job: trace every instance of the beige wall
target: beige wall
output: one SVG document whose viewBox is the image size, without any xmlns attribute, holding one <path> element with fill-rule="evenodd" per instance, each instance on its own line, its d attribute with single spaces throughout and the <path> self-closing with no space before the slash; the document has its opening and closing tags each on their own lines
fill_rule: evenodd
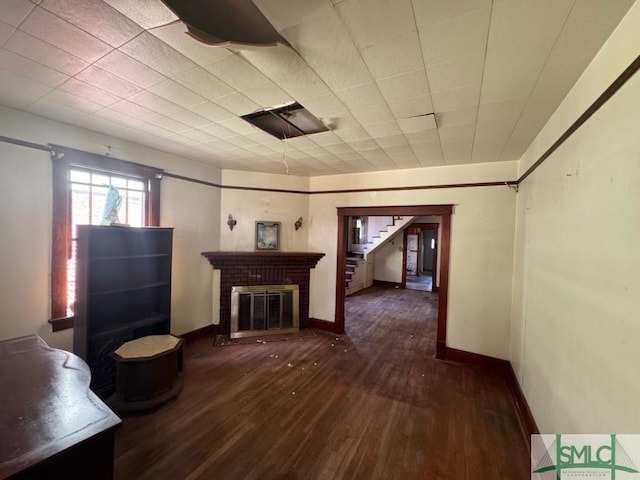
<svg viewBox="0 0 640 480">
<path fill-rule="evenodd" d="M 36 333 L 40 335 L 53 347 L 72 349 L 72 330 L 53 333 L 47 321 L 50 317 L 51 184 L 51 163 L 47 152 L 0 142 L 0 197 L 3 207 L 0 211 L 0 223 L 2 230 L 0 237 L 0 339 Z M 212 271 L 208 263 L 200 255 L 201 251 L 218 249 L 220 233 L 220 193 L 218 189 L 166 177 L 162 180 L 161 205 L 161 225 L 174 227 L 174 247 L 172 313 L 172 332 L 178 334 L 208 325 L 215 317 L 211 301 Z M 169 172 L 216 183 L 220 183 L 220 171 L 214 168 L 132 143 L 5 108 L 0 108 L 0 135 L 41 144 L 53 143 L 102 154 L 106 153 L 108 144 L 113 156 L 165 169 Z"/>
<path fill-rule="evenodd" d="M 640 75 L 636 75 L 521 185 L 518 193 L 511 332 L 511 360 L 538 425 L 543 432 L 591 433 L 598 432 L 636 433 L 640 431 L 638 367 L 640 363 L 640 322 L 638 318 L 638 299 L 640 295 L 640 160 Z M 526 170 L 636 57 L 640 43 L 640 6 L 637 2 L 572 90 L 522 160 L 521 171 Z"/>
</svg>

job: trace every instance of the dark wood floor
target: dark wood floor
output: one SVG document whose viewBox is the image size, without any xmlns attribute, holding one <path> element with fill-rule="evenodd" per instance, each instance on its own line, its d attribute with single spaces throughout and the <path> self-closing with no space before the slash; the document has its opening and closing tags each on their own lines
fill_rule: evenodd
<svg viewBox="0 0 640 480">
<path fill-rule="evenodd" d="M 185 353 L 185 386 L 179 397 L 150 414 L 127 417 L 116 435 L 116 479 L 259 479 L 263 480 L 370 479 L 434 480 L 441 479 L 530 479 L 529 454 L 518 427 L 506 380 L 494 373 L 434 359 L 437 296 L 427 292 L 373 287 L 347 298 L 346 335 L 337 336 L 319 332 L 305 339 L 215 347 L 208 340 L 188 346 Z"/>
</svg>

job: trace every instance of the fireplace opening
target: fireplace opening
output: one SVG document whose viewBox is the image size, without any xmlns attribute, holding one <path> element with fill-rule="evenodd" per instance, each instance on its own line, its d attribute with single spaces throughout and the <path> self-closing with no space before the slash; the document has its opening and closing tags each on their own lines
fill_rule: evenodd
<svg viewBox="0 0 640 480">
<path fill-rule="evenodd" d="M 231 290 L 231 313 L 230 338 L 238 338 L 274 334 L 293 333 L 299 331 L 299 285 L 262 285 L 260 286 L 233 286 Z"/>
</svg>

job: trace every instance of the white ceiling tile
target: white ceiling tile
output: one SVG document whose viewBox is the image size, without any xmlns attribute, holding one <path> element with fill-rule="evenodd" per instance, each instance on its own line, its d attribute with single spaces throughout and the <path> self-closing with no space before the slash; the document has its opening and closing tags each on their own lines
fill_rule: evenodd
<svg viewBox="0 0 640 480">
<path fill-rule="evenodd" d="M 29 106 L 26 111 L 48 118 L 50 118 L 67 123 L 72 123 L 85 117 L 87 113 L 41 98 Z"/>
<path fill-rule="evenodd" d="M 386 149 L 394 147 L 408 147 L 408 144 L 403 134 L 393 135 L 394 136 L 382 137 L 376 138 L 376 143 L 382 147 L 382 148 Z"/>
<path fill-rule="evenodd" d="M 103 106 L 80 97 L 60 90 L 53 90 L 43 97 L 42 98 L 48 101 L 72 108 L 81 112 L 88 113 L 93 113 L 103 108 Z"/>
<path fill-rule="evenodd" d="M 482 78 L 484 59 L 483 55 L 457 58 L 447 62 L 436 64 L 427 67 L 427 73 L 430 89 L 432 93 L 444 90 L 448 90 L 462 86 L 481 82 Z"/>
<path fill-rule="evenodd" d="M 306 109 L 313 113 L 317 118 L 328 118 L 344 116 L 348 113 L 348 110 L 338 97 L 331 93 L 328 94 L 305 99 L 303 105 Z"/>
<path fill-rule="evenodd" d="M 338 156 L 341 156 L 349 152 L 353 152 L 353 150 L 350 146 L 340 139 L 341 143 L 326 145 L 323 147 L 329 152 Z"/>
<path fill-rule="evenodd" d="M 171 114 L 171 118 L 193 128 L 200 128 L 211 123 L 210 120 L 189 110 L 185 109 L 181 109 L 180 111 Z"/>
<path fill-rule="evenodd" d="M 237 135 L 237 133 L 221 125 L 217 124 L 211 124 L 200 128 L 204 131 L 220 139 L 226 139 Z"/>
<path fill-rule="evenodd" d="M 320 132 L 310 137 L 313 142 L 318 145 L 323 146 L 329 145 L 333 145 L 343 142 L 336 134 L 331 131 L 326 132 Z"/>
<path fill-rule="evenodd" d="M 376 81 L 383 95 L 388 102 L 412 97 L 416 97 L 424 95 L 428 95 L 428 84 L 426 74 L 424 69 L 420 69 L 412 72 L 377 80 Z"/>
<path fill-rule="evenodd" d="M 0 21 L 4 22 L 14 27 L 19 27 L 35 7 L 33 3 L 23 0 L 2 0 L 2 8 L 0 8 Z"/>
<path fill-rule="evenodd" d="M 411 31 L 416 29 L 410 0 L 346 0 L 335 7 L 354 39 L 359 49 Z"/>
<path fill-rule="evenodd" d="M 467 56 L 481 56 L 486 48 L 491 15 L 491 8 L 485 8 L 466 15 L 456 17 L 450 21 L 433 25 L 419 29 L 419 34 L 422 46 L 422 50 L 425 62 L 428 66 Z"/>
<path fill-rule="evenodd" d="M 20 109 L 25 108 L 37 100 L 51 90 L 51 87 L 30 79 L 21 75 L 0 69 L 0 85 L 3 85 L 0 89 L 0 103 L 7 106 Z"/>
<path fill-rule="evenodd" d="M 391 123 L 396 124 L 394 117 L 386 103 L 381 104 L 373 105 L 369 107 L 365 107 L 351 110 L 351 113 L 360 124 L 365 127 L 374 125 L 387 124 Z"/>
<path fill-rule="evenodd" d="M 36 7 L 21 25 L 20 29 L 29 34 L 53 45 L 86 61 L 91 62 L 95 61 L 112 50 L 111 46 L 59 17 L 40 7 Z"/>
<path fill-rule="evenodd" d="M 218 122 L 218 124 L 238 134 L 249 134 L 254 132 L 256 128 L 251 124 L 245 120 L 241 118 L 237 117 L 232 118 L 224 121 Z"/>
<path fill-rule="evenodd" d="M 422 116 L 407 118 L 398 119 L 398 124 L 402 132 L 406 134 L 410 133 L 414 133 L 421 132 L 428 130 L 436 129 L 435 115 L 425 115 Z"/>
<path fill-rule="evenodd" d="M 326 63 L 356 51 L 356 48 L 339 17 L 334 9 L 329 9 L 313 17 L 282 31 L 282 34 L 301 56 L 311 65 Z"/>
<path fill-rule="evenodd" d="M 480 104 L 478 112 L 478 122 L 484 122 L 483 121 L 515 116 L 519 117 L 528 101 L 528 97 L 521 97 L 500 102 L 496 102 L 487 104 Z"/>
<path fill-rule="evenodd" d="M 459 136 L 451 138 L 441 138 L 441 144 L 445 159 L 445 164 L 455 164 L 468 163 L 471 161 L 471 157 L 473 146 L 473 133 L 463 136 Z"/>
<path fill-rule="evenodd" d="M 232 118 L 238 118 L 234 114 L 223 108 L 209 101 L 206 101 L 199 104 L 189 106 L 188 109 L 191 111 L 195 112 L 213 122 L 216 122 Z"/>
<path fill-rule="evenodd" d="M 263 84 L 253 87 L 245 89 L 243 93 L 249 98 L 264 108 L 268 108 L 274 106 L 292 102 L 294 99 L 272 82 L 270 81 Z"/>
<path fill-rule="evenodd" d="M 331 89 L 336 90 L 342 90 L 365 84 L 371 83 L 373 79 L 366 65 L 358 53 L 351 53 L 344 57 L 327 63 L 318 64 L 313 67 L 316 72 Z"/>
<path fill-rule="evenodd" d="M 348 89 L 337 91 L 336 94 L 350 110 L 359 109 L 363 109 L 375 105 L 383 103 L 384 99 L 381 94 L 376 82 L 365 83 Z"/>
<path fill-rule="evenodd" d="M 575 2 L 571 0 L 545 1 L 536 2 L 514 2 L 500 1 L 494 5 L 492 17 L 492 28 L 488 43 L 482 97 L 482 103 L 490 103 L 507 99 L 530 95 L 536 80 L 556 43 L 567 18 Z"/>
<path fill-rule="evenodd" d="M 176 120 L 172 117 L 168 117 L 157 114 L 155 114 L 152 116 L 146 117 L 145 120 L 148 124 L 161 128 L 168 131 L 172 133 L 181 133 L 192 129 L 188 126 L 183 123 Z"/>
<path fill-rule="evenodd" d="M 180 111 L 182 107 L 151 92 L 146 90 L 144 90 L 128 98 L 128 100 L 144 107 L 154 112 L 169 116 Z"/>
<path fill-rule="evenodd" d="M 297 53 L 294 49 L 286 45 L 278 43 L 277 46 L 270 47 L 266 47 L 258 49 L 241 51 L 239 55 L 256 68 L 268 77 L 273 78 L 285 77 L 305 68 L 307 64 Z M 299 4 L 305 2 L 295 2 Z"/>
<path fill-rule="evenodd" d="M 129 0 L 103 0 L 107 3 L 145 29 L 149 29 L 164 25 L 179 19 L 161 0 L 137 0 L 133 2 Z"/>
<path fill-rule="evenodd" d="M 207 143 L 207 145 L 213 149 L 214 151 L 218 151 L 222 152 L 227 151 L 232 151 L 237 149 L 237 146 L 222 139 L 218 139 Z"/>
<path fill-rule="evenodd" d="M 4 49 L 0 49 L 0 68 L 22 75 L 49 86 L 54 87 L 59 85 L 69 78 L 68 76 L 22 56 L 13 53 Z"/>
<path fill-rule="evenodd" d="M 163 75 L 132 58 L 118 50 L 114 50 L 95 63 L 95 65 L 142 88 L 146 88 L 158 83 L 166 79 Z"/>
<path fill-rule="evenodd" d="M 110 73 L 94 65 L 93 64 L 78 74 L 75 78 L 90 85 L 100 88 L 112 94 L 122 98 L 126 98 L 136 93 L 141 91 L 141 89 L 133 84 Z"/>
<path fill-rule="evenodd" d="M 339 128 L 335 131 L 336 135 L 343 139 L 346 142 L 350 143 L 365 140 L 370 140 L 371 138 L 364 128 L 360 127 L 354 128 Z"/>
<path fill-rule="evenodd" d="M 452 20 L 456 17 L 464 15 L 491 6 L 492 0 L 458 0 L 454 1 L 448 0 L 414 0 L 413 3 L 415 16 L 418 27 L 423 27 Z"/>
<path fill-rule="evenodd" d="M 381 42 L 361 49 L 361 53 L 373 77 L 378 79 L 418 70 L 424 66 L 419 38 L 416 31 L 412 32 L 396 37 L 386 42 Z"/>
<path fill-rule="evenodd" d="M 181 132 L 180 135 L 186 137 L 199 143 L 203 143 L 210 142 L 216 140 L 216 138 L 200 130 L 196 129 L 192 129 L 185 131 Z"/>
<path fill-rule="evenodd" d="M 371 150 L 376 150 L 380 148 L 378 144 L 374 140 L 370 138 L 359 140 L 354 140 L 350 141 L 350 145 L 352 149 L 360 153 L 364 151 Z M 368 138 L 368 133 L 367 136 Z"/>
<path fill-rule="evenodd" d="M 2 47 L 9 38 L 13 35 L 16 30 L 16 28 L 12 26 L 7 23 L 0 21 L 0 47 Z"/>
<path fill-rule="evenodd" d="M 222 96 L 233 93 L 234 89 L 224 82 L 203 68 L 197 66 L 173 78 L 175 81 L 204 97 L 209 100 L 213 100 Z"/>
<path fill-rule="evenodd" d="M 438 128 L 442 128 L 466 124 L 471 124 L 475 125 L 477 117 L 478 107 L 472 107 L 470 108 L 466 108 L 454 111 L 439 112 L 435 114 Z"/>
<path fill-rule="evenodd" d="M 268 78 L 244 59 L 237 55 L 231 55 L 207 67 L 209 71 L 228 84 L 241 91 L 267 82 Z"/>
<path fill-rule="evenodd" d="M 405 137 L 410 146 L 414 149 L 414 153 L 418 148 L 436 148 L 432 145 L 439 141 L 437 129 L 429 129 L 415 132 L 405 133 L 404 134 Z M 428 143 L 426 147 L 423 144 Z"/>
<path fill-rule="evenodd" d="M 66 92 L 102 106 L 108 106 L 118 101 L 119 98 L 110 94 L 103 90 L 90 85 L 75 78 L 71 78 L 58 87 L 59 90 Z"/>
<path fill-rule="evenodd" d="M 240 93 L 236 92 L 216 99 L 215 103 L 221 107 L 239 116 L 254 112 L 260 109 L 261 106 L 252 100 Z"/>
<path fill-rule="evenodd" d="M 149 88 L 148 90 L 174 103 L 183 107 L 187 107 L 201 103 L 205 101 L 203 97 L 188 89 L 169 79 L 164 81 Z"/>
<path fill-rule="evenodd" d="M 292 2 L 287 0 L 255 0 L 253 2 L 273 26 L 276 30 L 280 31 L 287 27 L 298 24 L 306 19 L 333 7 L 329 0 L 309 0 Z"/>
<path fill-rule="evenodd" d="M 154 36 L 147 32 L 144 32 L 119 48 L 120 50 L 130 56 L 169 77 L 175 76 L 188 70 L 192 69 L 196 66 L 193 62 L 177 51 Z"/>
<path fill-rule="evenodd" d="M 125 127 L 113 121 L 91 115 L 83 117 L 82 121 L 84 128 L 91 130 L 108 134 L 114 136 L 119 137 L 120 133 Z"/>
<path fill-rule="evenodd" d="M 142 32 L 142 28 L 125 16 L 100 0 L 43 0 L 41 6 L 72 24 L 114 47 L 118 47 Z"/>
<path fill-rule="evenodd" d="M 457 110 L 465 108 L 477 106 L 480 99 L 480 92 L 481 84 L 478 83 L 443 91 L 435 92 L 431 93 L 434 110 L 438 112 Z"/>
<path fill-rule="evenodd" d="M 445 127 L 438 127 L 439 136 L 442 141 L 446 140 L 454 142 L 456 138 L 464 137 L 465 138 L 469 137 L 473 138 L 475 130 L 475 123 L 467 123 L 463 124 L 453 125 Z"/>
<path fill-rule="evenodd" d="M 396 119 L 404 118 L 433 113 L 433 107 L 429 98 L 425 95 L 419 95 L 421 96 L 403 98 L 391 101 L 388 102 L 389 107 Z"/>
<path fill-rule="evenodd" d="M 158 38 L 199 65 L 204 67 L 207 65 L 212 64 L 232 54 L 228 49 L 220 46 L 212 46 L 204 44 L 187 34 L 188 30 L 185 24 L 181 22 L 174 22 L 151 30 L 150 33 Z"/>
<path fill-rule="evenodd" d="M 395 164 L 402 168 L 416 168 L 420 166 L 416 157 L 413 152 L 410 152 L 405 154 L 397 154 L 391 157 Z"/>
<path fill-rule="evenodd" d="M 311 68 L 307 67 L 292 74 L 277 79 L 276 82 L 281 88 L 293 98 L 299 101 L 303 101 L 304 99 L 318 97 L 322 95 L 326 95 L 332 93 L 324 82 Z"/>
<path fill-rule="evenodd" d="M 89 63 L 52 45 L 38 39 L 19 30 L 5 43 L 4 48 L 18 54 L 56 70 L 71 76 L 76 74 L 88 66 Z"/>
</svg>

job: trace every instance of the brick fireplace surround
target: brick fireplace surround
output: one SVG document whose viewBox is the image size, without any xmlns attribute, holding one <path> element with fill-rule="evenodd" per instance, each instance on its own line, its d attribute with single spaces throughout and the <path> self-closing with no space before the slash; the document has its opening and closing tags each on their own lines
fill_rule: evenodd
<svg viewBox="0 0 640 480">
<path fill-rule="evenodd" d="M 231 296 L 231 287 L 236 286 L 277 285 L 295 284 L 299 286 L 299 324 L 301 329 L 309 326 L 309 293 L 310 271 L 325 254 L 309 252 L 260 252 L 202 252 L 202 255 L 208 259 L 213 268 L 221 271 L 220 290 L 220 324 L 217 329 L 217 333 L 224 334 L 230 334 Z"/>
</svg>

